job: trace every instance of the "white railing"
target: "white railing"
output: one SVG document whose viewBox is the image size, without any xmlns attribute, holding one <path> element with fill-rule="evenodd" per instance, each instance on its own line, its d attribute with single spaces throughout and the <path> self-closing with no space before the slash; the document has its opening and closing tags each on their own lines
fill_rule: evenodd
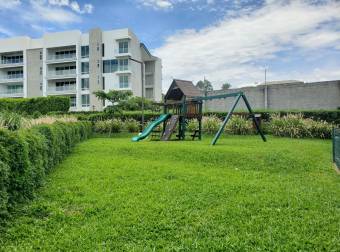
<svg viewBox="0 0 340 252">
<path fill-rule="evenodd" d="M 0 97 L 14 97 L 23 96 L 23 91 L 22 87 L 21 89 L 17 88 L 19 89 L 11 89 L 4 91 L 0 91 Z"/>
<path fill-rule="evenodd" d="M 117 70 L 118 72 L 131 71 L 130 66 L 128 65 L 119 65 Z"/>
<path fill-rule="evenodd" d="M 53 86 L 48 88 L 48 92 L 58 93 L 59 92 L 68 92 L 72 91 L 72 92 L 74 91 L 75 93 L 76 89 L 76 85 L 67 85 L 65 86 Z"/>
<path fill-rule="evenodd" d="M 129 48 L 127 49 L 115 49 L 114 51 L 116 56 L 117 55 L 125 55 L 130 54 L 130 52 Z"/>
<path fill-rule="evenodd" d="M 23 63 L 23 59 L 2 59 L 0 62 L 0 64 L 5 64 L 3 65 L 8 64 L 21 64 Z"/>
<path fill-rule="evenodd" d="M 63 77 L 72 76 L 76 75 L 76 69 L 71 69 L 73 70 L 66 70 L 50 71 L 48 73 L 48 77 Z"/>
<path fill-rule="evenodd" d="M 18 81 L 22 81 L 23 79 L 23 74 L 11 74 L 13 75 L 8 75 L 1 77 L 0 78 L 0 83 L 13 82 Z"/>
<path fill-rule="evenodd" d="M 51 61 L 58 60 L 76 60 L 76 54 L 70 54 L 58 55 L 52 54 L 54 55 L 49 55 L 47 60 Z"/>
</svg>

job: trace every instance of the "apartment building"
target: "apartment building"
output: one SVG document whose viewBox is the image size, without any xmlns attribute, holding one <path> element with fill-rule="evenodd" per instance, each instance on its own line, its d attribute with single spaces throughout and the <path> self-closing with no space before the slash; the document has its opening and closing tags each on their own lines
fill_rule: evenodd
<svg viewBox="0 0 340 252">
<path fill-rule="evenodd" d="M 102 110 L 109 102 L 104 103 L 96 98 L 93 92 L 99 90 L 131 90 L 135 96 L 142 96 L 142 79 L 144 83 L 144 98 L 160 101 L 161 97 L 162 68 L 160 59 L 152 55 L 145 46 L 130 29 L 122 29 L 106 31 L 97 28 L 83 34 L 79 31 L 69 31 L 44 34 L 42 38 L 34 39 L 27 37 L 19 37 L 0 40 L 0 97 L 10 97 L 14 98 L 25 97 L 33 97 L 57 95 L 70 96 L 71 102 L 71 110 L 76 111 Z"/>
</svg>

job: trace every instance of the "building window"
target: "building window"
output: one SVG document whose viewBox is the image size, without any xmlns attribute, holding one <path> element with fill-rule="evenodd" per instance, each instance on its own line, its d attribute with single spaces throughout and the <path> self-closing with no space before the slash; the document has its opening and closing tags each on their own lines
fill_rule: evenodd
<svg viewBox="0 0 340 252">
<path fill-rule="evenodd" d="M 152 99 L 153 97 L 153 89 L 151 88 L 146 88 L 145 97 L 148 99 Z"/>
<path fill-rule="evenodd" d="M 128 41 L 122 41 L 120 42 L 119 43 L 119 51 L 120 55 L 122 53 L 128 53 Z"/>
<path fill-rule="evenodd" d="M 102 77 L 102 89 L 105 90 L 105 77 Z"/>
<path fill-rule="evenodd" d="M 120 75 L 119 78 L 119 88 L 129 88 L 129 76 L 127 75 Z"/>
<path fill-rule="evenodd" d="M 102 57 L 105 57 L 105 46 L 103 42 L 102 47 Z"/>
<path fill-rule="evenodd" d="M 42 60 L 42 55 L 43 55 L 41 50 L 40 53 L 40 60 Z"/>
<path fill-rule="evenodd" d="M 7 88 L 7 93 L 11 94 L 18 93 L 22 93 L 23 91 L 23 85 L 8 85 Z"/>
<path fill-rule="evenodd" d="M 19 63 L 23 63 L 23 55 L 14 55 L 16 56 L 12 55 L 14 56 L 1 56 L 1 60 L 2 64 L 8 64 Z"/>
<path fill-rule="evenodd" d="M 81 46 L 81 57 L 84 58 L 88 58 L 89 56 L 89 46 Z"/>
<path fill-rule="evenodd" d="M 119 62 L 119 71 L 124 71 L 128 70 L 128 61 L 130 60 L 126 59 L 120 59 Z"/>
<path fill-rule="evenodd" d="M 70 106 L 74 108 L 75 106 L 76 108 L 76 96 L 70 96 Z"/>
<path fill-rule="evenodd" d="M 112 73 L 116 71 L 117 71 L 118 67 L 118 61 L 116 60 L 104 60 L 103 63 L 103 73 Z"/>
<path fill-rule="evenodd" d="M 74 80 L 70 80 L 72 81 L 62 81 L 56 82 L 55 86 L 55 90 L 51 89 L 54 91 L 75 91 L 76 89 L 76 81 Z"/>
<path fill-rule="evenodd" d="M 82 100 L 82 107 L 89 107 L 90 105 L 90 95 L 88 94 L 83 95 L 81 96 Z"/>
<path fill-rule="evenodd" d="M 82 62 L 81 65 L 81 73 L 84 74 L 88 74 L 89 72 L 89 62 Z"/>
<path fill-rule="evenodd" d="M 7 73 L 7 77 L 8 79 L 12 79 L 23 78 L 23 70 L 17 70 L 13 71 L 8 71 Z"/>
<path fill-rule="evenodd" d="M 41 92 L 43 88 L 43 84 L 41 83 L 40 83 L 40 90 Z"/>
<path fill-rule="evenodd" d="M 83 78 L 85 79 L 81 79 L 81 89 L 84 90 L 89 90 L 89 78 Z"/>
<path fill-rule="evenodd" d="M 40 75 L 42 75 L 43 70 L 41 66 L 40 69 Z"/>
</svg>

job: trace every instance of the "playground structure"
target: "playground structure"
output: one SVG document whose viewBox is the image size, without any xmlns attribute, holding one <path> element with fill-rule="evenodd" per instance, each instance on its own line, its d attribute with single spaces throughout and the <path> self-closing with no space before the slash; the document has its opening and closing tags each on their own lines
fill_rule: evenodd
<svg viewBox="0 0 340 252">
<path fill-rule="evenodd" d="M 213 139 L 210 145 L 215 145 L 220 136 L 223 132 L 225 127 L 232 115 L 237 105 L 242 98 L 249 112 L 249 117 L 252 119 L 258 133 L 265 142 L 266 138 L 261 130 L 249 103 L 244 93 L 242 92 L 233 93 L 210 96 L 203 96 L 200 90 L 196 87 L 195 87 L 191 81 L 180 80 L 174 79 L 164 98 L 164 113 L 156 120 L 149 124 L 147 128 L 138 136 L 132 138 L 132 141 L 139 141 L 147 137 L 151 132 L 155 128 L 163 122 L 163 130 L 161 140 L 165 141 L 169 140 L 176 129 L 178 123 L 178 131 L 177 138 L 180 140 L 185 140 L 186 127 L 188 120 L 197 119 L 198 123 L 198 127 L 193 136 L 193 140 L 197 132 L 199 140 L 201 140 L 202 134 L 202 117 L 203 113 L 202 109 L 203 105 L 203 101 L 217 99 L 225 99 L 231 97 L 235 97 L 234 103 L 224 119 L 222 124 Z"/>
</svg>

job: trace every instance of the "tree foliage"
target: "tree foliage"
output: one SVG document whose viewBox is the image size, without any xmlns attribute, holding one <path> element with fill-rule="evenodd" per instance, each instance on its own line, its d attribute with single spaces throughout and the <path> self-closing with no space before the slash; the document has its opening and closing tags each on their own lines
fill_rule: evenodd
<svg viewBox="0 0 340 252">
<path fill-rule="evenodd" d="M 213 87 L 210 81 L 209 81 L 205 79 L 203 81 L 201 80 L 197 82 L 196 87 L 205 92 L 212 91 L 213 91 Z"/>
<path fill-rule="evenodd" d="M 227 89 L 231 88 L 232 85 L 229 83 L 226 83 L 222 84 L 222 85 L 221 89 L 224 90 L 229 90 Z"/>
<path fill-rule="evenodd" d="M 108 106 L 106 109 L 107 112 L 114 113 L 118 113 L 122 111 L 122 104 L 129 99 L 132 95 L 132 91 L 128 90 L 119 90 L 121 91 L 115 90 L 111 90 L 108 92 L 107 93 L 101 90 L 102 91 L 98 91 L 94 92 L 94 93 L 98 99 L 104 101 L 106 100 L 112 103 L 112 105 Z"/>
</svg>

